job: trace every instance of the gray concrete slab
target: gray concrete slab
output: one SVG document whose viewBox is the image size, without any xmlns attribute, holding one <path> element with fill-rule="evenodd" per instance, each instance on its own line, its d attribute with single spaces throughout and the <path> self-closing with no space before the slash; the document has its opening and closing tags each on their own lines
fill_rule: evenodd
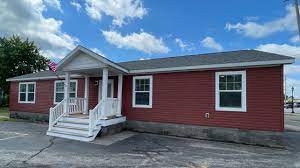
<svg viewBox="0 0 300 168">
<path fill-rule="evenodd" d="M 300 132 L 300 113 L 285 113 L 285 130 L 288 131 L 296 131 Z"/>
<path fill-rule="evenodd" d="M 30 123 L 16 122 L 0 122 L 0 130 L 1 138 L 10 137 L 18 134 L 23 136 L 0 140 L 0 167 L 229 167 L 227 168 L 242 167 L 300 167 L 300 132 L 285 132 L 287 145 L 286 149 L 279 149 L 237 144 L 181 138 L 149 134 L 136 133 L 126 132 L 119 135 L 113 135 L 119 139 L 112 143 L 89 143 L 49 137 L 45 135 L 47 129 L 47 125 Z M 110 137 L 106 137 L 106 142 Z M 101 142 L 101 139 L 96 140 Z"/>
</svg>

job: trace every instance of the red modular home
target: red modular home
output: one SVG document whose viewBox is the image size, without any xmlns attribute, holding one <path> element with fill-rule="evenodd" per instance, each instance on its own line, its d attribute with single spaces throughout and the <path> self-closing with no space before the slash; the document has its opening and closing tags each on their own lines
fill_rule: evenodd
<svg viewBox="0 0 300 168">
<path fill-rule="evenodd" d="M 8 79 L 11 83 L 10 92 L 10 109 L 12 117 L 49 118 L 49 124 L 48 135 L 80 140 L 85 141 L 91 141 L 105 127 L 124 122 L 133 127 L 140 127 L 136 130 L 146 130 L 158 125 L 160 130 L 172 125 L 181 130 L 185 127 L 187 131 L 191 128 L 199 127 L 225 128 L 243 130 L 250 130 L 280 132 L 284 131 L 283 86 L 283 65 L 294 63 L 294 58 L 281 55 L 252 50 L 245 50 L 154 59 L 115 63 L 79 45 L 58 64 L 56 73 L 45 71 L 29 74 Z"/>
</svg>

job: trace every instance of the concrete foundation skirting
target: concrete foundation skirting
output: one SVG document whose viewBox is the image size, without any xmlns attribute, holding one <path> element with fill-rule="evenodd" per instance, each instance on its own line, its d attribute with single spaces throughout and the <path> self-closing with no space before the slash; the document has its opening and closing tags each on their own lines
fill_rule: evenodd
<svg viewBox="0 0 300 168">
<path fill-rule="evenodd" d="M 167 135 L 183 137 L 193 138 L 205 140 L 212 140 L 226 142 L 231 142 L 244 144 L 264 146 L 271 147 L 284 148 L 283 137 L 283 133 L 279 132 L 259 131 L 248 130 L 244 130 L 232 128 L 214 127 L 204 126 L 188 125 L 178 124 L 160 123 L 154 122 L 132 121 L 126 121 L 126 128 L 133 131 L 153 133 Z"/>
<path fill-rule="evenodd" d="M 49 115 L 48 114 L 38 113 L 25 112 L 15 111 L 10 111 L 10 118 L 22 119 L 27 120 L 33 121 L 36 122 L 36 121 L 43 122 L 48 122 L 49 118 Z"/>
<path fill-rule="evenodd" d="M 123 129 L 124 131 L 125 126 L 125 122 L 123 122 L 121 123 L 115 124 L 103 127 L 101 129 L 98 135 L 96 135 L 101 137 L 102 136 L 110 135 L 121 132 Z"/>
</svg>

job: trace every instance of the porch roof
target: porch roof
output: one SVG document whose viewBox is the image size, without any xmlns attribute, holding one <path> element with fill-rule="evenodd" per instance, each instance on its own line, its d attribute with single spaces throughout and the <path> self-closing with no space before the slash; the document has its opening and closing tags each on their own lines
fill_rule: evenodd
<svg viewBox="0 0 300 168">
<path fill-rule="evenodd" d="M 128 74 L 149 73 L 181 71 L 201 70 L 210 69 L 230 68 L 264 66 L 269 66 L 286 64 L 290 64 L 295 62 L 295 58 L 287 56 L 271 53 L 264 52 L 255 50 L 244 50 L 224 52 L 214 53 L 183 56 L 160 58 L 145 60 L 132 61 L 116 63 L 108 59 L 103 57 L 96 53 L 88 49 L 81 46 L 78 46 L 69 54 L 58 64 L 58 68 L 64 65 L 69 60 L 72 55 L 79 50 L 108 65 L 120 71 Z M 57 78 L 56 75 L 62 75 L 64 74 L 58 71 L 55 75 L 52 71 L 44 71 L 40 72 L 14 77 L 6 80 L 8 81 L 29 80 L 38 79 Z"/>
</svg>

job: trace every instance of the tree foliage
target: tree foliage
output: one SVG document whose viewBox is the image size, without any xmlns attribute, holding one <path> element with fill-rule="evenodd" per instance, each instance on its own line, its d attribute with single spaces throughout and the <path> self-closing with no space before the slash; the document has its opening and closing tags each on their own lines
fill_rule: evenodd
<svg viewBox="0 0 300 168">
<path fill-rule="evenodd" d="M 8 38 L 4 37 L 0 38 L 0 88 L 4 90 L 5 93 L 8 93 L 9 89 L 9 82 L 6 82 L 6 79 L 17 76 L 44 70 L 47 68 L 47 63 L 49 60 L 41 55 L 38 48 L 34 42 L 28 40 L 28 39 L 24 40 L 18 36 L 13 36 Z"/>
</svg>

